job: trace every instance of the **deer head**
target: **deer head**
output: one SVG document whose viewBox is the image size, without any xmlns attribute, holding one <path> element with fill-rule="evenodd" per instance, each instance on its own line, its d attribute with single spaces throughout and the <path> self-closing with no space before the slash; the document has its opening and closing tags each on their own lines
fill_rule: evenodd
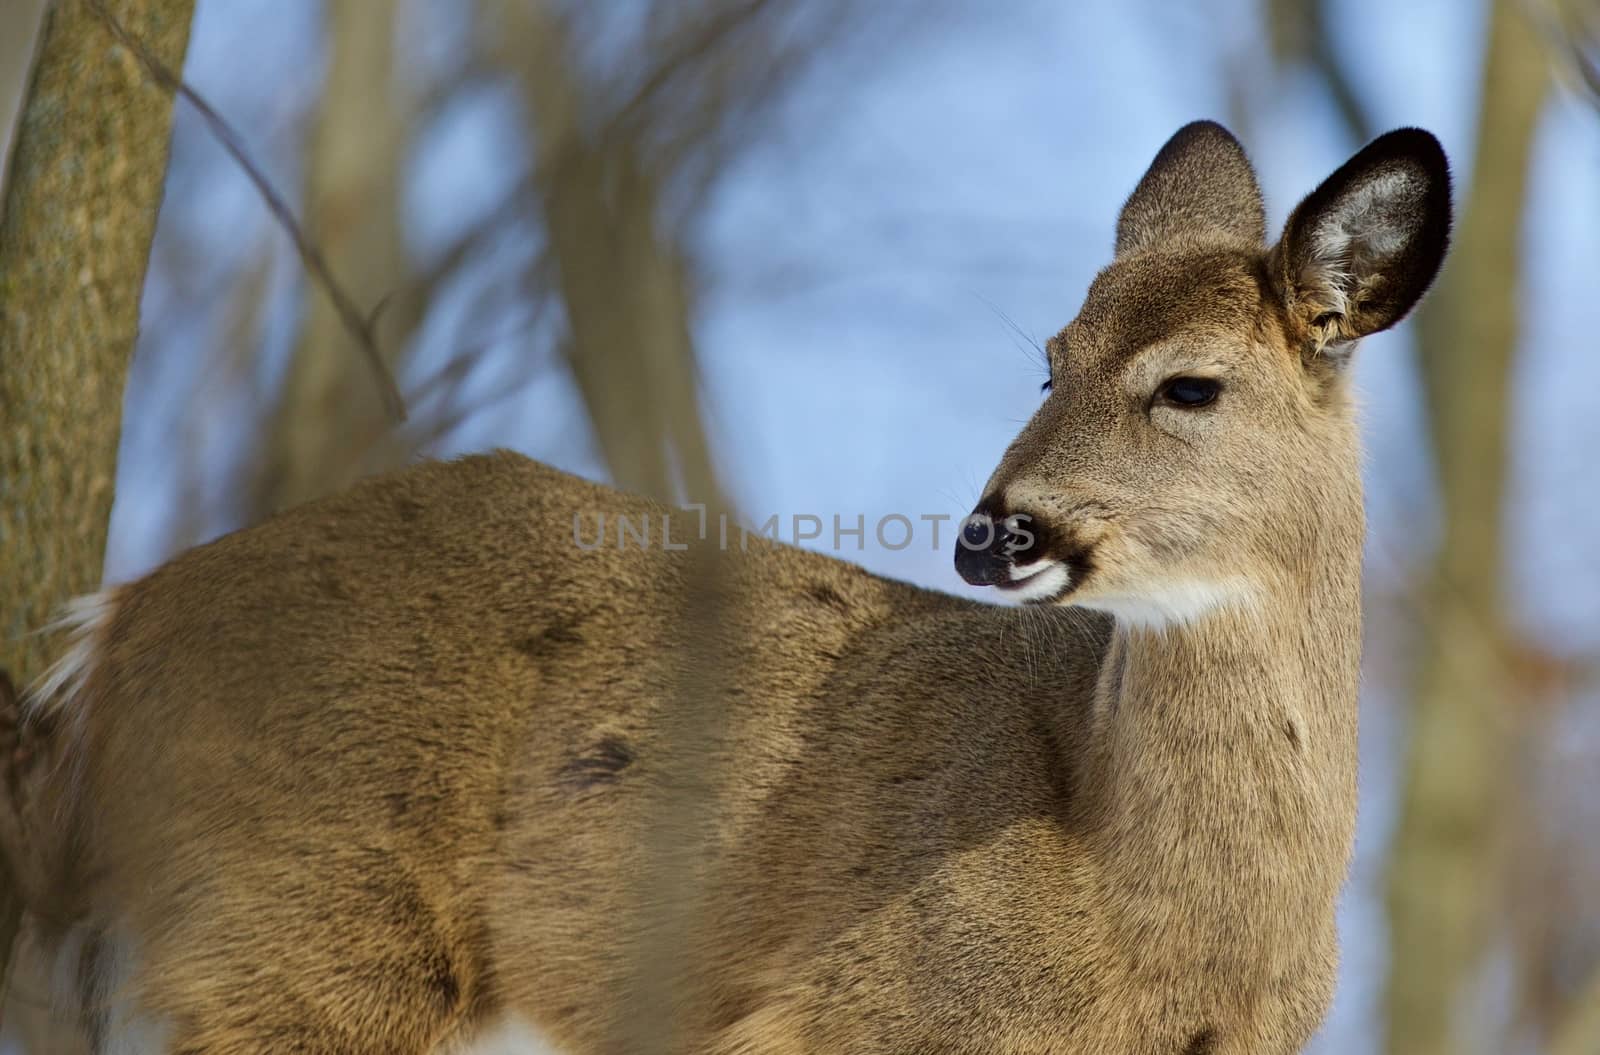
<svg viewBox="0 0 1600 1055">
<path fill-rule="evenodd" d="M 1215 122 L 1195 122 L 1178 131 L 1163 147 L 1120 213 L 1114 261 L 1096 277 L 1077 316 L 1047 344 L 1051 375 L 1045 401 L 1007 451 L 962 535 L 955 566 L 969 583 L 993 585 L 1024 601 L 1101 608 L 1135 624 L 1189 621 L 1220 605 L 1250 605 L 1294 587 L 1329 543 L 1358 555 L 1362 525 L 1358 446 L 1346 376 L 1357 340 L 1398 323 L 1419 299 L 1440 267 L 1449 237 L 1450 195 L 1446 158 L 1429 133 L 1407 128 L 1379 137 L 1342 166 L 1295 209 L 1278 244 L 1267 246 L 1262 195 L 1240 143 Z"/>
</svg>

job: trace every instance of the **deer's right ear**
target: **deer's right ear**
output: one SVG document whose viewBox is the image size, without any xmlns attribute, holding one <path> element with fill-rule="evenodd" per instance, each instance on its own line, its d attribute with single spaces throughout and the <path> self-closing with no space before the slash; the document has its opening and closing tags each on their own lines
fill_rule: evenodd
<svg viewBox="0 0 1600 1055">
<path fill-rule="evenodd" d="M 1295 209 L 1270 260 L 1270 271 L 1286 308 L 1293 335 L 1309 358 L 1320 358 L 1355 340 L 1394 325 L 1412 309 L 1436 276 L 1448 246 L 1451 217 L 1450 179 L 1446 157 L 1436 138 L 1421 129 L 1402 129 L 1380 136 L 1341 167 Z"/>
</svg>

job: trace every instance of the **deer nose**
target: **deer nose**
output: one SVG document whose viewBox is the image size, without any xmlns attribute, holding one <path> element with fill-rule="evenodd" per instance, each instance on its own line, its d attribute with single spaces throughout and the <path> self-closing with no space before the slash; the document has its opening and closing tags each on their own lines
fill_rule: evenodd
<svg viewBox="0 0 1600 1055">
<path fill-rule="evenodd" d="M 955 557 L 955 567 L 959 575 L 970 585 L 993 585 L 1008 581 L 1010 569 L 1013 563 L 1012 548 L 1013 537 L 1005 525 L 1005 519 L 998 511 L 981 504 L 964 522 L 958 541 Z"/>
</svg>

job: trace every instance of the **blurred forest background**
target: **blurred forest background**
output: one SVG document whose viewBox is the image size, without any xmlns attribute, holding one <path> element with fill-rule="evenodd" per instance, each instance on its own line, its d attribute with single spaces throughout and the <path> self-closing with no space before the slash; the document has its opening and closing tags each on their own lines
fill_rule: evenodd
<svg viewBox="0 0 1600 1055">
<path fill-rule="evenodd" d="M 104 573 L 123 580 L 188 546 L 412 459 L 508 445 L 570 470 L 664 498 L 725 498 L 749 517 L 966 513 L 999 453 L 1039 400 L 1042 342 L 1074 314 L 1086 283 L 1109 258 L 1116 210 L 1164 139 L 1184 121 L 1214 116 L 1238 132 L 1255 159 L 1274 223 L 1366 138 L 1400 124 L 1439 134 L 1456 166 L 1457 250 L 1419 316 L 1361 349 L 1370 517 L 1360 833 L 1343 915 L 1344 973 L 1316 1052 L 1600 1054 L 1600 413 L 1600 5 L 1593 0 L 1209 0 L 1198 3 L 777 0 L 106 0 L 130 27 L 164 25 L 185 79 L 224 119 L 325 257 L 405 397 L 409 419 L 393 424 L 365 347 L 201 112 L 146 83 L 141 98 L 172 116 L 171 157 L 129 364 L 112 325 L 113 381 L 128 370 Z M 0 0 L 0 144 L 23 109 L 44 0 Z M 938 589 L 959 590 L 947 546 L 880 547 L 838 555 Z M 154 83 L 79 0 L 61 0 L 51 19 L 77 22 L 87 66 Z M 74 1050 L 66 1040 L 43 1041 L 22 974 L 6 1014 L 8 1051 Z M 46 348 L 0 345 L 0 374 L 24 375 Z M 49 414 L 81 416 L 71 372 L 59 378 Z M 89 78 L 55 87 L 100 108 Z M 0 383 L 0 414 L 23 414 L 22 396 Z"/>
</svg>

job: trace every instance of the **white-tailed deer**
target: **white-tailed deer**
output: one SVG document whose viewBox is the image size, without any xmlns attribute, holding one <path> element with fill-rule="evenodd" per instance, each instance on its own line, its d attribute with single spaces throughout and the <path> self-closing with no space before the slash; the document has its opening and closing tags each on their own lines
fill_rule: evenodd
<svg viewBox="0 0 1600 1055">
<path fill-rule="evenodd" d="M 831 558 L 760 541 L 679 551 L 617 537 L 617 515 L 658 520 L 666 510 L 504 453 L 418 466 L 219 540 L 80 604 L 76 645 L 26 707 L 37 749 L 14 750 L 0 826 L 45 943 L 58 942 L 98 1044 L 187 1053 L 420 1053 L 451 1049 L 502 1018 L 523 1019 L 561 1053 L 635 1051 L 644 1014 L 672 1024 L 657 1050 L 734 1055 L 999 1052 L 1104 1055 L 1273 1055 L 1298 1051 L 1324 1015 L 1336 973 L 1335 909 L 1354 821 L 1363 507 L 1347 366 L 1355 340 L 1396 323 L 1422 295 L 1445 255 L 1450 209 L 1446 159 L 1430 134 L 1402 129 L 1372 142 L 1304 200 L 1270 248 L 1254 174 L 1236 140 L 1214 123 L 1192 123 L 1167 142 L 1121 212 L 1114 261 L 1095 279 L 1076 318 L 1048 343 L 1053 389 L 995 471 L 955 562 L 960 573 L 1032 606 L 990 607 L 883 579 Z M 691 745 L 705 798 L 686 886 L 652 887 L 650 846 Z M 692 745 L 668 730 L 694 687 L 714 695 L 714 736 Z M 667 1000 L 636 1002 L 641 959 L 672 975 Z M 604 546 L 575 545 L 574 517 L 608 520 Z M 674 538 L 697 536 L 696 516 L 677 513 Z"/>
</svg>

